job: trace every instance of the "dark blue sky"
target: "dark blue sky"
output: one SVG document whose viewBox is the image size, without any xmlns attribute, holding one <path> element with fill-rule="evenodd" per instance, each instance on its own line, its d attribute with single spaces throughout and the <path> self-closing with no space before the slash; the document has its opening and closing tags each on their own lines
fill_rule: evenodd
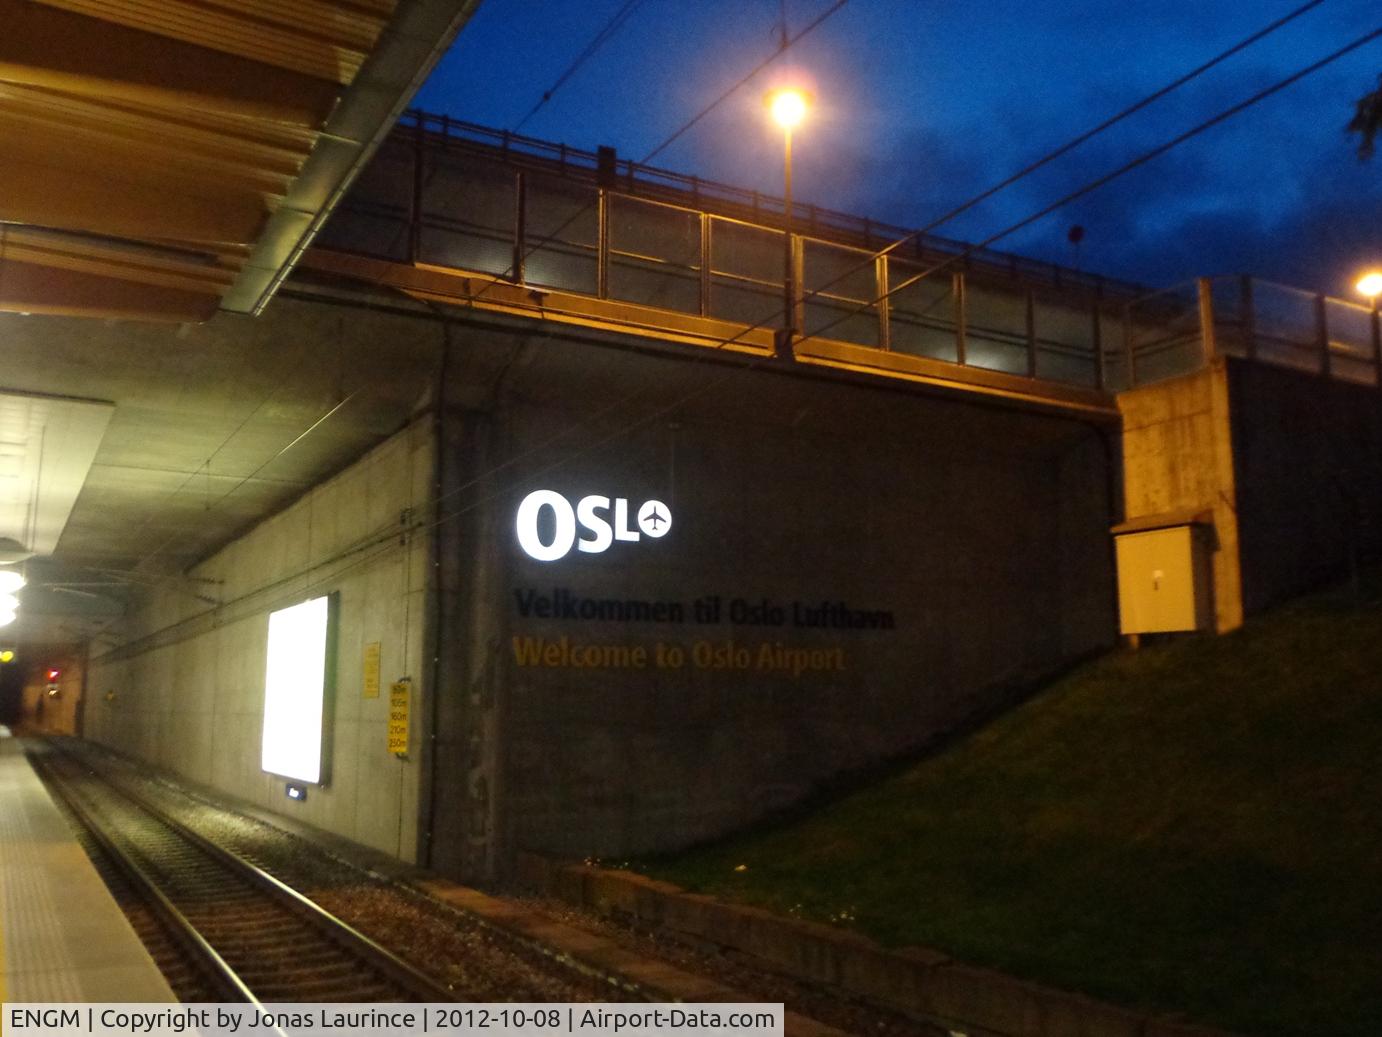
<svg viewBox="0 0 1382 1037">
<path fill-rule="evenodd" d="M 1301 0 L 1258 2 L 1159 0 L 976 3 L 953 0 L 853 0 L 790 52 L 791 67 L 813 83 L 819 105 L 796 138 L 797 198 L 911 227 L 919 226 L 1296 7 Z M 1366 263 L 1382 264 L 1382 156 L 1361 163 L 1344 128 L 1356 97 L 1375 86 L 1382 64 L 1382 41 L 1375 41 L 1294 86 L 996 246 L 1161 286 L 1200 274 L 1246 272 L 1349 296 L 1353 274 Z M 623 156 L 640 158 L 775 48 L 779 0 L 642 0 L 627 24 L 524 126 L 524 133 L 585 148 L 613 144 Z M 1321 6 L 1143 113 L 936 232 L 969 241 L 984 238 L 1106 171 L 1382 24 L 1377 0 L 1326 0 Z M 485 0 L 418 97 L 418 106 L 493 127 L 514 127 L 625 0 L 554 3 L 537 0 Z M 781 183 L 781 139 L 765 120 L 761 96 L 779 74 L 771 68 L 657 158 L 657 165 L 777 193 Z M 787 0 L 793 32 L 830 6 L 833 0 Z M 1087 229 L 1078 256 L 1065 237 L 1072 223 Z"/>
</svg>

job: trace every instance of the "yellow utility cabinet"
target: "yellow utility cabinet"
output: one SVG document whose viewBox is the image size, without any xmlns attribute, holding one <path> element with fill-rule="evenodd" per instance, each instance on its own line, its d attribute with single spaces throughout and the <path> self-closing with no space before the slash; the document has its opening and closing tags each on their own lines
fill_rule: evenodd
<svg viewBox="0 0 1382 1037">
<path fill-rule="evenodd" d="M 1189 516 L 1181 514 L 1140 518 L 1113 528 L 1116 550 L 1121 632 L 1125 634 L 1159 633 L 1213 629 L 1212 576 L 1211 570 L 1212 528 L 1197 515 Z"/>
</svg>

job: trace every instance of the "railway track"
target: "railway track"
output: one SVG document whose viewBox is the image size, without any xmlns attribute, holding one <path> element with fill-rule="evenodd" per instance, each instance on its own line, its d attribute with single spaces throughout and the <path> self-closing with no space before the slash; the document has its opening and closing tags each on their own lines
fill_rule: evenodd
<svg viewBox="0 0 1382 1037">
<path fill-rule="evenodd" d="M 35 767 L 123 878 L 147 903 L 182 956 L 219 1000 L 256 1004 L 279 1002 L 345 1002 L 452 1001 L 456 995 L 247 859 L 204 838 L 134 792 L 110 782 L 73 757 L 54 747 L 32 755 Z"/>
</svg>

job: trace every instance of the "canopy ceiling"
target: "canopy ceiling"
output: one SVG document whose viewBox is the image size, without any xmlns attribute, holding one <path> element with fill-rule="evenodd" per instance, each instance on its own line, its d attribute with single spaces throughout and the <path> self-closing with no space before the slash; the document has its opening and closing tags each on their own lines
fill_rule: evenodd
<svg viewBox="0 0 1382 1037">
<path fill-rule="evenodd" d="M 260 312 L 350 180 L 479 1 L 469 0 L 0 0 L 0 303 L 0 311 L 181 321 L 204 320 L 217 309 Z"/>
</svg>

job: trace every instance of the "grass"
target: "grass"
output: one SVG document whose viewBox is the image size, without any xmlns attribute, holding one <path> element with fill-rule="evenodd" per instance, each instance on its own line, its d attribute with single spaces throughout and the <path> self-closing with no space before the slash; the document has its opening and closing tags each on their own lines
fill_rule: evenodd
<svg viewBox="0 0 1382 1037">
<path fill-rule="evenodd" d="M 1382 1032 L 1382 600 L 1372 587 L 1362 599 L 1340 592 L 1317 596 L 1273 613 L 1226 637 L 1185 639 L 1103 658 L 1072 673 L 1023 705 L 932 758 L 798 819 L 673 858 L 645 863 L 642 870 L 688 888 L 856 929 L 888 945 L 928 945 L 970 962 L 1139 1008 L 1171 1012 L 1255 1035 L 1375 1035 Z"/>
</svg>

